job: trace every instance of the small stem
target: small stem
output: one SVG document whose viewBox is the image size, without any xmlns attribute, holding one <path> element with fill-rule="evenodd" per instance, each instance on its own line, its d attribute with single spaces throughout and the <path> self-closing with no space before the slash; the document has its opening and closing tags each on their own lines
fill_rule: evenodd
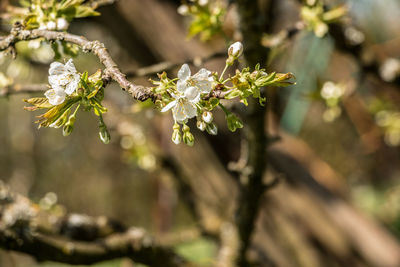
<svg viewBox="0 0 400 267">
<path fill-rule="evenodd" d="M 219 106 L 225 113 L 227 116 L 230 112 L 230 111 L 226 109 L 226 107 L 220 103 L 218 104 Z"/>
<path fill-rule="evenodd" d="M 81 104 L 78 104 L 78 105 L 73 114 L 73 116 L 76 116 L 76 114 L 79 109 Z"/>
<path fill-rule="evenodd" d="M 225 73 L 228 68 L 228 65 L 226 64 L 224 69 L 220 76 L 219 80 L 221 81 L 222 80 Z"/>
</svg>

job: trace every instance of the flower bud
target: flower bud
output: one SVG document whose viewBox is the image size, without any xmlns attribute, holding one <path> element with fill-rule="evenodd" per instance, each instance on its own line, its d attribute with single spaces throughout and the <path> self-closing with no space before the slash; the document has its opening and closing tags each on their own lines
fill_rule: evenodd
<svg viewBox="0 0 400 267">
<path fill-rule="evenodd" d="M 229 113 L 226 117 L 228 128 L 231 132 L 235 132 L 237 128 L 243 128 L 243 124 L 241 120 L 234 115 L 233 113 Z"/>
<path fill-rule="evenodd" d="M 182 137 L 180 131 L 174 131 L 172 135 L 172 139 L 171 137 L 172 142 L 176 144 L 177 145 L 181 143 Z"/>
<path fill-rule="evenodd" d="M 58 27 L 57 26 L 56 22 L 52 21 L 48 21 L 50 22 L 47 22 L 46 26 L 47 30 L 54 30 Z"/>
<path fill-rule="evenodd" d="M 193 146 L 194 144 L 194 138 L 193 134 L 189 131 L 186 131 L 185 133 L 184 131 L 183 140 L 186 145 Z"/>
<path fill-rule="evenodd" d="M 68 118 L 68 120 L 64 126 L 63 129 L 63 135 L 65 136 L 69 136 L 72 132 L 74 127 L 75 119 L 76 121 L 76 116 L 77 115 L 73 114 Z"/>
<path fill-rule="evenodd" d="M 236 42 L 230 46 L 228 50 L 228 53 L 229 57 L 232 57 L 236 59 L 242 55 L 243 51 L 243 46 L 241 42 Z"/>
<path fill-rule="evenodd" d="M 211 123 L 207 125 L 206 130 L 209 134 L 213 135 L 217 135 L 218 134 L 218 130 L 216 125 L 213 123 Z"/>
<path fill-rule="evenodd" d="M 180 5 L 177 10 L 178 14 L 179 14 L 183 16 L 188 15 L 189 13 L 189 7 L 187 5 L 183 4 L 184 5 Z"/>
<path fill-rule="evenodd" d="M 207 5 L 209 1 L 207 0 L 198 0 L 198 4 L 201 6 L 203 6 Z"/>
<path fill-rule="evenodd" d="M 71 125 L 66 124 L 65 126 L 64 124 L 63 131 L 63 136 L 65 136 L 65 137 L 70 135 L 71 134 L 73 130 L 73 126 Z"/>
<path fill-rule="evenodd" d="M 108 144 L 110 141 L 111 137 L 105 125 L 101 126 L 100 127 L 99 136 L 101 140 L 104 144 Z"/>
<path fill-rule="evenodd" d="M 190 127 L 185 124 L 184 123 L 182 130 L 184 133 L 189 132 L 190 132 Z"/>
<path fill-rule="evenodd" d="M 213 120 L 213 116 L 211 112 L 210 111 L 206 111 L 202 114 L 202 118 L 204 122 L 208 124 L 212 122 Z"/>
<path fill-rule="evenodd" d="M 174 130 L 171 138 L 172 142 L 176 144 L 177 145 L 181 143 L 182 137 L 181 133 L 180 132 L 180 127 L 178 123 L 175 123 L 173 127 L 173 131 Z"/>
<path fill-rule="evenodd" d="M 202 131 L 204 131 L 206 129 L 207 125 L 204 121 L 198 120 L 197 123 L 197 128 Z"/>
<path fill-rule="evenodd" d="M 66 30 L 69 26 L 69 22 L 64 18 L 58 18 L 56 22 L 57 28 L 57 30 Z"/>
</svg>

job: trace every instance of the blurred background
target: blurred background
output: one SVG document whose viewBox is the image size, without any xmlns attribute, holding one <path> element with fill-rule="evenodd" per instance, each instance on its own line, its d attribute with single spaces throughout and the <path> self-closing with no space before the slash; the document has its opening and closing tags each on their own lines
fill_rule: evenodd
<svg viewBox="0 0 400 267">
<path fill-rule="evenodd" d="M 335 27 L 322 39 L 303 29 L 278 45 L 270 44 L 274 37 L 300 20 L 299 2 L 294 0 L 275 1 L 272 14 L 275 22 L 263 43 L 272 50 L 266 71 L 291 72 L 296 75 L 296 85 L 281 89 L 272 89 L 267 91 L 268 133 L 277 140 L 268 147 L 268 170 L 265 178 L 268 182 L 278 176 L 280 183 L 266 192 L 262 202 L 249 257 L 257 258 L 261 266 L 380 266 L 398 266 L 400 255 L 400 32 L 400 3 L 395 0 L 376 1 L 372 0 L 326 1 L 330 5 L 347 4 L 349 8 L 348 20 L 344 30 L 346 39 L 341 41 Z M 240 164 L 240 141 L 244 131 L 229 132 L 222 111 L 214 115 L 220 131 L 216 137 L 193 130 L 196 138 L 194 147 L 173 144 L 170 140 L 173 122 L 171 117 L 133 101 L 113 83 L 105 91 L 105 105 L 109 111 L 103 116 L 113 138 L 107 146 L 99 141 L 97 121 L 91 113 L 79 112 L 74 131 L 69 137 L 63 137 L 61 130 L 48 128 L 38 129 L 34 123 L 37 113 L 25 112 L 23 100 L 31 95 L 12 95 L 0 98 L 0 179 L 16 191 L 45 207 L 55 209 L 60 213 L 80 213 L 95 216 L 104 215 L 128 225 L 143 227 L 161 241 L 173 245 L 180 254 L 205 266 L 213 266 L 218 253 L 218 242 L 198 232 L 199 224 L 210 233 L 217 233 L 234 210 L 238 174 L 235 170 Z M 101 16 L 74 20 L 69 31 L 104 43 L 123 72 L 132 73 L 131 77 L 137 84 L 150 85 L 148 79 L 157 76 L 141 76 L 137 69 L 161 62 L 182 63 L 193 60 L 192 73 L 202 67 L 221 72 L 225 64 L 225 56 L 201 61 L 213 54 L 226 51 L 227 40 L 219 34 L 207 42 L 201 42 L 198 37 L 187 38 L 190 18 L 177 14 L 180 0 L 120 0 L 116 4 L 99 8 Z M 15 61 L 8 55 L 0 54 L 0 70 L 7 78 L 19 83 L 46 83 L 49 64 L 54 60 L 54 53 L 48 44 L 32 49 L 26 41 L 17 44 L 18 56 Z M 56 263 L 36 263 L 30 256 L 0 250 L 0 266 L 68 266 Z M 78 71 L 92 73 L 102 66 L 94 55 L 81 53 L 74 61 Z M 238 24 L 234 6 L 229 6 L 223 26 L 224 35 L 231 39 L 240 38 L 235 31 Z M 137 266 L 125 258 L 96 265 L 101 266 Z M 246 109 L 239 102 L 230 107 L 240 115 Z M 168 70 L 169 77 L 175 77 L 180 66 Z M 4 35 L 8 32 L 9 26 L 4 23 L 0 26 Z"/>
</svg>

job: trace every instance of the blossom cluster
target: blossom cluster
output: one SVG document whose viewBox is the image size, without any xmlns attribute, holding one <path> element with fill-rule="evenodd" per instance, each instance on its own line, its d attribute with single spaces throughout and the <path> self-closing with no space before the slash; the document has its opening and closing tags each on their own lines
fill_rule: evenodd
<svg viewBox="0 0 400 267">
<path fill-rule="evenodd" d="M 78 73 L 71 58 L 65 64 L 58 62 L 53 62 L 50 66 L 48 80 L 51 88 L 44 93 L 45 97 L 38 97 L 24 100 L 33 106 L 25 107 L 27 110 L 34 111 L 38 109 L 46 109 L 48 111 L 38 117 L 39 127 L 49 127 L 58 128 L 63 127 L 63 135 L 68 136 L 73 130 L 77 112 L 82 106 L 85 111 L 93 110 L 99 121 L 99 137 L 104 144 L 110 142 L 110 135 L 101 115 L 108 110 L 101 104 L 104 94 L 104 90 L 100 70 L 89 77 L 87 71 L 82 74 Z"/>
<path fill-rule="evenodd" d="M 221 75 L 203 68 L 199 70 L 196 74 L 192 75 L 188 64 L 183 64 L 178 73 L 176 79 L 169 79 L 165 73 L 159 74 L 160 81 L 152 81 L 156 86 L 153 93 L 159 94 L 162 98 L 156 103 L 164 113 L 172 109 L 172 115 L 175 122 L 173 128 L 172 140 L 176 145 L 183 141 L 187 145 L 194 145 L 194 137 L 187 124 L 189 120 L 196 117 L 197 121 L 196 125 L 199 130 L 206 131 L 211 135 L 215 135 L 219 132 L 216 125 L 213 121 L 213 111 L 218 107 L 224 111 L 227 122 L 228 129 L 233 131 L 244 126 L 241 120 L 224 106 L 220 98 L 214 97 L 214 93 L 218 92 L 222 94 L 224 99 L 229 100 L 239 98 L 246 106 L 248 97 L 258 98 L 262 105 L 265 101 L 261 93 L 262 86 L 286 86 L 292 84 L 289 80 L 294 76 L 289 73 L 285 74 L 267 73 L 258 66 L 251 73 L 249 68 L 245 68 L 240 71 L 236 69 L 236 74 L 231 77 L 225 78 L 225 72 L 243 53 L 243 46 L 240 42 L 236 42 L 229 47 L 226 65 Z"/>
<path fill-rule="evenodd" d="M 308 1 L 301 9 L 301 15 L 302 19 L 305 24 L 307 29 L 314 32 L 315 35 L 320 38 L 324 37 L 328 32 L 329 29 L 328 24 L 341 20 L 347 13 L 347 6 L 343 5 L 336 7 L 327 11 L 324 8 L 322 1 L 316 0 Z"/>
<path fill-rule="evenodd" d="M 20 1 L 21 5 L 26 8 L 26 12 L 19 11 L 14 17 L 20 21 L 22 18 L 22 22 L 25 28 L 30 29 L 53 30 L 66 31 L 70 23 L 75 18 L 79 18 L 100 15 L 92 7 L 84 4 L 84 0 L 63 1 L 55 0 L 32 0 L 30 1 Z"/>
<path fill-rule="evenodd" d="M 77 72 L 71 58 L 65 65 L 59 62 L 54 62 L 50 65 L 49 74 L 49 83 L 52 88 L 45 92 L 45 95 L 51 105 L 58 105 L 64 102 L 67 95 L 70 95 L 76 91 L 80 81 L 81 75 Z"/>
</svg>

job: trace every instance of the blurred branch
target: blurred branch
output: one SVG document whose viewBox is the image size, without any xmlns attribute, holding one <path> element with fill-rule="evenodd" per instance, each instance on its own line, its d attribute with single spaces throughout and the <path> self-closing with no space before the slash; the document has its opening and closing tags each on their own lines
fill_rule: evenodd
<svg viewBox="0 0 400 267">
<path fill-rule="evenodd" d="M 166 61 L 164 62 L 160 62 L 160 63 L 145 67 L 132 71 L 126 73 L 127 77 L 131 78 L 155 75 L 155 74 L 160 73 L 164 71 L 169 71 L 175 68 L 179 67 L 185 63 L 190 64 L 197 66 L 199 66 L 205 63 L 214 59 L 225 57 L 227 57 L 227 55 L 226 51 L 222 51 L 224 52 L 219 52 L 215 53 L 203 58 L 199 57 L 198 57 L 181 62 L 175 63 Z"/>
<path fill-rule="evenodd" d="M 46 84 L 13 84 L 3 88 L 0 88 L 0 97 L 9 96 L 7 95 L 17 94 L 32 93 L 43 92 L 49 89 L 49 86 Z"/>
<path fill-rule="evenodd" d="M 260 201 L 265 190 L 263 183 L 263 175 L 266 169 L 266 157 L 265 148 L 267 144 L 265 133 L 266 121 L 266 107 L 259 105 L 258 101 L 249 101 L 249 106 L 245 121 L 247 122 L 246 137 L 248 144 L 248 155 L 246 169 L 250 172 L 241 174 L 240 192 L 237 204 L 236 218 L 236 222 L 240 239 L 239 251 L 237 261 L 239 266 L 248 266 L 249 264 L 246 258 L 246 254 L 251 242 L 251 236 L 255 227 L 255 223 L 259 210 Z M 270 50 L 261 45 L 261 35 L 269 26 L 266 17 L 271 20 L 272 15 L 271 8 L 273 0 L 269 0 L 265 2 L 265 10 L 261 10 L 259 1 L 245 0 L 236 0 L 238 13 L 240 18 L 240 30 L 242 34 L 244 47 L 248 50 L 244 53 L 247 62 L 250 67 L 254 67 L 258 62 L 263 67 L 266 62 Z M 263 14 L 265 12 L 270 14 Z"/>
<path fill-rule="evenodd" d="M 113 227 L 106 218 L 97 219 L 84 215 L 71 218 L 72 214 L 62 225 L 55 215 L 43 209 L 26 198 L 10 191 L 8 187 L 0 182 L 0 248 L 22 252 L 31 255 L 40 261 L 54 261 L 72 264 L 91 264 L 102 261 L 123 257 L 127 257 L 136 262 L 154 266 L 189 266 L 181 257 L 175 254 L 169 249 L 156 245 L 148 234 L 142 229 L 133 227 L 125 230 L 121 227 Z M 108 233 L 91 241 L 77 241 L 57 233 L 57 229 L 65 229 L 66 222 L 75 226 L 84 225 L 81 229 L 95 231 L 90 227 L 102 225 L 108 225 Z"/>
<path fill-rule="evenodd" d="M 89 0 L 87 1 L 86 1 L 85 5 L 89 6 L 94 9 L 98 9 L 97 8 L 102 6 L 109 5 L 113 4 L 119 0 Z"/>
</svg>

